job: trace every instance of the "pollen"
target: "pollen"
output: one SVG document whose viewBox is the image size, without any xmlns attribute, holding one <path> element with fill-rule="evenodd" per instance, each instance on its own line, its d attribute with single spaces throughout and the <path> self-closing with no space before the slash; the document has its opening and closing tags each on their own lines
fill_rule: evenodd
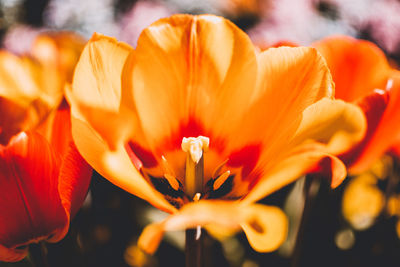
<svg viewBox="0 0 400 267">
<path fill-rule="evenodd" d="M 203 150 L 205 152 L 208 150 L 209 146 L 209 137 L 199 136 L 195 137 L 183 138 L 181 146 L 183 151 L 189 153 L 190 153 L 191 159 L 197 164 L 200 160 L 203 154 Z"/>
</svg>

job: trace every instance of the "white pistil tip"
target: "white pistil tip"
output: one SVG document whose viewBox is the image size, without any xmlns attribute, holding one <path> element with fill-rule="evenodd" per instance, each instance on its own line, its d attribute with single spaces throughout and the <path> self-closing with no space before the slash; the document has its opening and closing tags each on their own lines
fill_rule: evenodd
<svg viewBox="0 0 400 267">
<path fill-rule="evenodd" d="M 182 140 L 181 146 L 183 151 L 189 153 L 193 161 L 197 164 L 200 160 L 204 151 L 205 152 L 208 150 L 209 146 L 209 137 L 199 136 L 197 138 L 193 137 L 185 138 L 185 136 Z"/>
</svg>

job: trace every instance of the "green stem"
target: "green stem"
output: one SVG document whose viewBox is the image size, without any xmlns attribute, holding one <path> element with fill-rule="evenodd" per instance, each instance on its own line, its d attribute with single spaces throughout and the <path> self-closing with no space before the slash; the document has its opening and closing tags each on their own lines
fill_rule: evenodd
<svg viewBox="0 0 400 267">
<path fill-rule="evenodd" d="M 200 267 L 204 266 L 204 261 L 203 254 L 204 256 L 203 236 L 204 236 L 202 228 L 198 227 L 198 228 L 191 229 L 187 229 L 186 232 L 186 243 L 185 247 L 186 261 L 186 267 Z"/>
<path fill-rule="evenodd" d="M 307 175 L 306 177 L 304 189 L 305 199 L 303 208 L 303 212 L 300 223 L 299 229 L 297 235 L 293 252 L 292 257 L 292 267 L 296 267 L 299 266 L 300 262 L 301 248 L 301 244 L 304 238 L 305 230 L 306 226 L 313 204 L 316 192 L 319 188 L 319 177 L 314 177 L 314 175 Z"/>
</svg>

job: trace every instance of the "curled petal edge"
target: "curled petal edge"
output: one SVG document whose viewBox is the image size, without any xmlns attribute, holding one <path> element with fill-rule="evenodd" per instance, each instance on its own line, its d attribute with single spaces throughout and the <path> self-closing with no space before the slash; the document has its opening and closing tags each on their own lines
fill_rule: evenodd
<svg viewBox="0 0 400 267">
<path fill-rule="evenodd" d="M 9 262 L 16 262 L 21 260 L 24 258 L 25 258 L 28 253 L 28 247 L 26 247 L 22 249 L 16 249 L 18 248 L 11 249 L 1 245 L 0 243 L 0 261 Z"/>
<path fill-rule="evenodd" d="M 248 205 L 240 202 L 218 201 L 202 200 L 196 203 L 191 203 L 186 205 L 180 210 L 163 221 L 158 223 L 154 223 L 146 227 L 142 233 L 138 241 L 139 247 L 147 253 L 152 254 L 156 251 L 166 231 L 176 231 L 201 226 L 206 228 L 216 226 L 226 228 L 235 232 L 239 229 L 242 228 L 246 235 L 251 246 L 258 252 L 269 252 L 277 249 L 286 239 L 288 226 L 286 215 L 278 208 L 259 204 L 252 204 Z"/>
</svg>

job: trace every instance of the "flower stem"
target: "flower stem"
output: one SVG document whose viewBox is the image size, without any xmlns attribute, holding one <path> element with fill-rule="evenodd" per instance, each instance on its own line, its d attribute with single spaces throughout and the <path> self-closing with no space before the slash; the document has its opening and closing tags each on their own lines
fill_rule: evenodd
<svg viewBox="0 0 400 267">
<path fill-rule="evenodd" d="M 191 229 L 187 229 L 186 232 L 186 243 L 185 247 L 186 261 L 186 267 L 201 267 L 204 265 L 203 254 L 203 237 L 204 235 L 201 227 L 196 227 L 198 228 Z"/>
<path fill-rule="evenodd" d="M 301 245 L 303 241 L 306 226 L 313 204 L 315 196 L 319 188 L 320 182 L 319 177 L 314 177 L 318 175 L 307 175 L 306 177 L 304 189 L 305 199 L 303 209 L 303 213 L 301 219 L 300 224 L 295 243 L 294 249 L 292 253 L 292 267 L 296 267 L 300 265 Z"/>
<path fill-rule="evenodd" d="M 41 242 L 37 244 L 31 244 L 29 247 L 29 257 L 32 264 L 36 267 L 50 267 L 50 266 L 47 260 L 47 250 L 46 246 L 44 242 Z"/>
</svg>

